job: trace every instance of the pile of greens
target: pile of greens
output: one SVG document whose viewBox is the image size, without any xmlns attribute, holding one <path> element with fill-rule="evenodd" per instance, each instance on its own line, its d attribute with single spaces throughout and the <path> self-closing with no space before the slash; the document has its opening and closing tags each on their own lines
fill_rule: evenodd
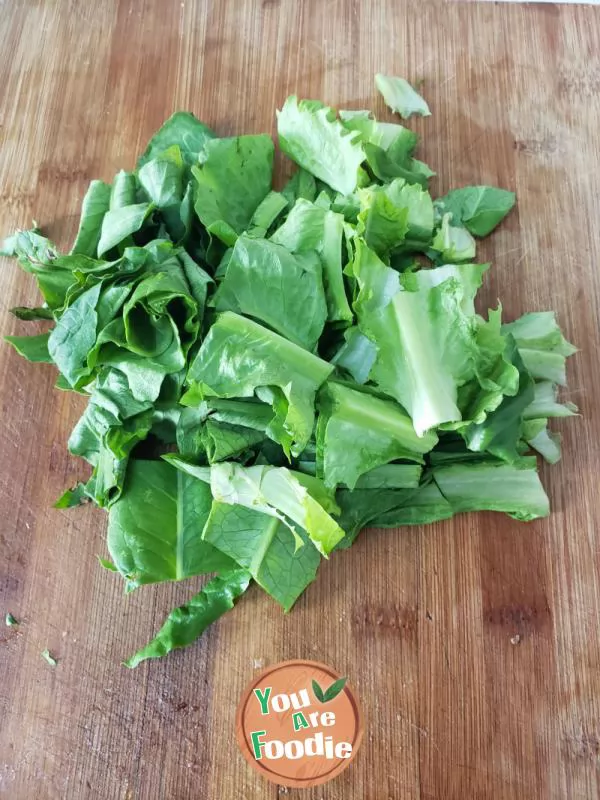
<svg viewBox="0 0 600 800">
<path fill-rule="evenodd" d="M 552 312 L 530 313 L 511 323 L 502 323 L 500 306 L 481 317 L 473 305 L 489 264 L 476 263 L 476 238 L 490 234 L 515 204 L 512 192 L 486 186 L 468 186 L 433 200 L 427 188 L 433 172 L 414 156 L 418 136 L 400 124 L 378 121 L 368 111 L 340 111 L 291 96 L 277 115 L 280 148 L 300 167 L 280 192 L 272 188 L 274 144 L 267 134 L 220 138 L 190 113 L 175 113 L 155 135 L 132 172 L 119 172 L 111 185 L 93 180 L 84 199 L 78 233 L 70 253 L 64 256 L 35 228 L 9 237 L 2 250 L 36 278 L 44 302 L 40 307 L 13 309 L 18 319 L 51 321 L 48 332 L 6 338 L 29 361 L 54 363 L 59 371 L 58 388 L 85 394 L 89 403 L 69 438 L 69 450 L 92 464 L 91 478 L 67 492 L 57 503 L 64 508 L 89 500 L 108 510 L 108 569 L 120 572 L 129 591 L 143 585 L 217 573 L 188 603 L 172 612 L 155 638 L 126 662 L 129 667 L 189 644 L 233 604 L 254 580 L 287 611 L 315 577 L 322 557 L 351 544 L 364 526 L 389 527 L 428 523 L 468 511 L 494 510 L 524 521 L 547 515 L 550 507 L 536 469 L 536 451 L 552 464 L 560 458 L 558 438 L 548 430 L 548 418 L 574 415 L 576 408 L 557 399 L 557 387 L 565 384 L 565 358 L 575 351 L 562 335 Z M 388 105 L 402 116 L 430 114 L 426 103 L 404 80 L 377 75 L 376 82 Z"/>
</svg>

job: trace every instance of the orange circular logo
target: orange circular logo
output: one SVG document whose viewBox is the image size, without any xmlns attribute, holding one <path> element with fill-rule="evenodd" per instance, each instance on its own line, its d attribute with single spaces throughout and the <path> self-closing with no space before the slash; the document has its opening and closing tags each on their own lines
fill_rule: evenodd
<svg viewBox="0 0 600 800">
<path fill-rule="evenodd" d="M 342 772 L 355 757 L 363 735 L 363 718 L 356 695 L 347 682 L 347 678 L 324 664 L 311 661 L 296 660 L 279 663 L 265 670 L 250 683 L 243 695 L 237 710 L 236 729 L 238 742 L 245 757 L 254 768 L 270 781 L 286 787 L 306 788 L 326 783 Z"/>
</svg>

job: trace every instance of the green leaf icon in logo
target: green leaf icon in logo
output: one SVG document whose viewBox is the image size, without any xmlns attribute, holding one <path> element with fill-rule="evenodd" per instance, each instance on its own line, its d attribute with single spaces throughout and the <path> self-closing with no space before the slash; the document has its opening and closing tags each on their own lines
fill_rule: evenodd
<svg viewBox="0 0 600 800">
<path fill-rule="evenodd" d="M 347 677 L 343 677 L 332 683 L 324 692 L 316 680 L 312 679 L 312 689 L 317 700 L 322 703 L 326 703 L 334 699 L 341 693 L 347 681 Z"/>
</svg>

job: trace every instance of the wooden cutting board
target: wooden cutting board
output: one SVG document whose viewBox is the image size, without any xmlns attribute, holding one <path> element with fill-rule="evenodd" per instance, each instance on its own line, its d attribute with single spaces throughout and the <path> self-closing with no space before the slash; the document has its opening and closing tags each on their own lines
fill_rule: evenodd
<svg viewBox="0 0 600 800">
<path fill-rule="evenodd" d="M 196 646 L 129 672 L 119 663 L 154 633 L 167 611 L 190 595 L 189 586 L 145 588 L 125 598 L 120 580 L 99 568 L 95 555 L 104 555 L 105 514 L 95 509 L 54 510 L 53 500 L 87 470 L 66 452 L 66 439 L 83 406 L 81 398 L 55 391 L 53 368 L 26 364 L 7 346 L 0 347 L 0 611 L 11 611 L 22 625 L 0 633 L 0 796 L 12 800 L 79 799 L 165 800 L 302 797 L 314 800 L 510 800 L 589 800 L 600 797 L 599 415 L 600 180 L 600 9 L 591 7 L 276 0 L 216 2 L 141 0 L 27 3 L 5 0 L 0 3 L 0 232 L 6 233 L 35 219 L 65 248 L 74 236 L 82 195 L 93 176 L 109 180 L 119 168 L 130 168 L 152 132 L 176 109 L 190 109 L 223 135 L 274 130 L 274 111 L 291 92 L 352 108 L 372 108 L 389 119 L 372 85 L 375 70 L 421 80 L 434 116 L 413 124 L 424 137 L 421 156 L 438 171 L 434 192 L 470 183 L 490 183 L 517 190 L 519 207 L 481 251 L 494 262 L 484 295 L 491 305 L 500 297 L 508 320 L 527 310 L 555 308 L 569 337 L 582 349 L 569 365 L 570 398 L 581 407 L 582 417 L 561 425 L 565 456 L 557 467 L 540 469 L 554 509 L 550 519 L 523 525 L 498 515 L 477 514 L 425 528 L 365 532 L 353 548 L 334 557 L 287 617 L 263 594 L 254 590 Z M 284 659 L 313 657 L 349 676 L 363 703 L 367 726 L 363 746 L 351 768 L 329 785 L 302 793 L 265 784 L 245 763 L 234 742 L 236 700 L 258 668 Z M 32 280 L 4 260 L 0 272 L 1 333 L 24 332 L 7 309 L 37 301 Z M 39 657 L 45 646 L 59 659 L 54 670 Z"/>
</svg>

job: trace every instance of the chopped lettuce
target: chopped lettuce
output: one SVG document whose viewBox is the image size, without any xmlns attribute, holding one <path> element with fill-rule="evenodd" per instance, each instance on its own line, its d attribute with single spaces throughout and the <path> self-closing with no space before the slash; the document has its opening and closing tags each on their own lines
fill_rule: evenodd
<svg viewBox="0 0 600 800">
<path fill-rule="evenodd" d="M 188 376 L 190 387 L 182 401 L 189 405 L 208 397 L 237 398 L 257 396 L 272 405 L 276 417 L 266 431 L 274 440 L 280 442 L 286 451 L 301 452 L 311 435 L 314 423 L 314 401 L 317 390 L 333 369 L 331 365 L 260 325 L 234 313 L 224 312 L 215 321 L 189 369 Z"/>
<path fill-rule="evenodd" d="M 220 138 L 189 112 L 176 112 L 154 135 L 132 171 L 119 171 L 110 183 L 93 180 L 82 201 L 79 225 L 70 253 L 64 256 L 36 226 L 9 237 L 0 250 L 34 278 L 42 298 L 36 305 L 11 309 L 18 325 L 33 324 L 31 336 L 18 331 L 5 339 L 28 361 L 53 364 L 59 371 L 56 388 L 78 392 L 86 405 L 68 440 L 69 452 L 89 462 L 89 477 L 64 493 L 55 505 L 67 509 L 89 501 L 108 511 L 107 558 L 101 564 L 124 580 L 126 588 L 215 574 L 188 602 L 172 611 L 155 637 L 124 663 L 129 667 L 191 644 L 245 592 L 252 580 L 287 612 L 315 578 L 322 559 L 350 546 L 365 525 L 387 528 L 435 523 L 465 512 L 498 511 L 524 521 L 548 515 L 550 505 L 537 473 L 535 453 L 552 465 L 560 459 L 560 437 L 548 429 L 551 418 L 575 416 L 578 408 L 557 398 L 567 379 L 567 359 L 577 350 L 564 337 L 552 311 L 530 312 L 511 322 L 503 321 L 501 304 L 482 317 L 476 297 L 489 265 L 477 263 L 477 238 L 489 234 L 515 206 L 514 193 L 490 186 L 465 186 L 434 200 L 428 186 L 434 172 L 416 157 L 418 134 L 401 124 L 378 120 L 367 110 L 335 110 L 321 103 L 291 96 L 276 115 L 280 149 L 299 166 L 281 190 L 273 187 L 274 145 L 268 134 Z M 404 117 L 430 114 L 426 101 L 401 77 L 375 76 L 387 106 Z"/>
<path fill-rule="evenodd" d="M 375 77 L 375 83 L 377 88 L 382 95 L 387 106 L 393 111 L 399 113 L 405 120 L 414 114 L 421 116 L 430 116 L 431 113 L 426 102 L 405 79 L 398 77 L 386 76 L 378 72 Z"/>
<path fill-rule="evenodd" d="M 279 142 L 282 150 L 300 166 L 342 194 L 349 194 L 356 189 L 358 178 L 358 170 L 365 158 L 364 151 L 356 134 L 345 129 L 333 110 L 317 101 L 299 100 L 294 96 L 290 96 L 286 101 L 281 111 L 277 111 L 277 119 Z"/>
<path fill-rule="evenodd" d="M 420 437 L 416 434 L 410 416 L 392 399 L 383 399 L 339 383 L 328 382 L 321 391 L 319 397 L 319 418 L 317 428 L 317 468 L 326 485 L 333 488 L 341 484 L 353 489 L 362 475 L 393 460 L 401 459 L 422 463 L 424 455 L 433 448 L 437 441 L 436 434 L 430 433 Z"/>
<path fill-rule="evenodd" d="M 443 197 L 436 201 L 436 205 L 444 212 L 449 212 L 455 225 L 463 225 L 473 236 L 486 237 L 500 223 L 513 207 L 516 199 L 514 193 L 503 189 L 489 186 L 469 186 L 457 190 L 453 190 Z"/>
</svg>

